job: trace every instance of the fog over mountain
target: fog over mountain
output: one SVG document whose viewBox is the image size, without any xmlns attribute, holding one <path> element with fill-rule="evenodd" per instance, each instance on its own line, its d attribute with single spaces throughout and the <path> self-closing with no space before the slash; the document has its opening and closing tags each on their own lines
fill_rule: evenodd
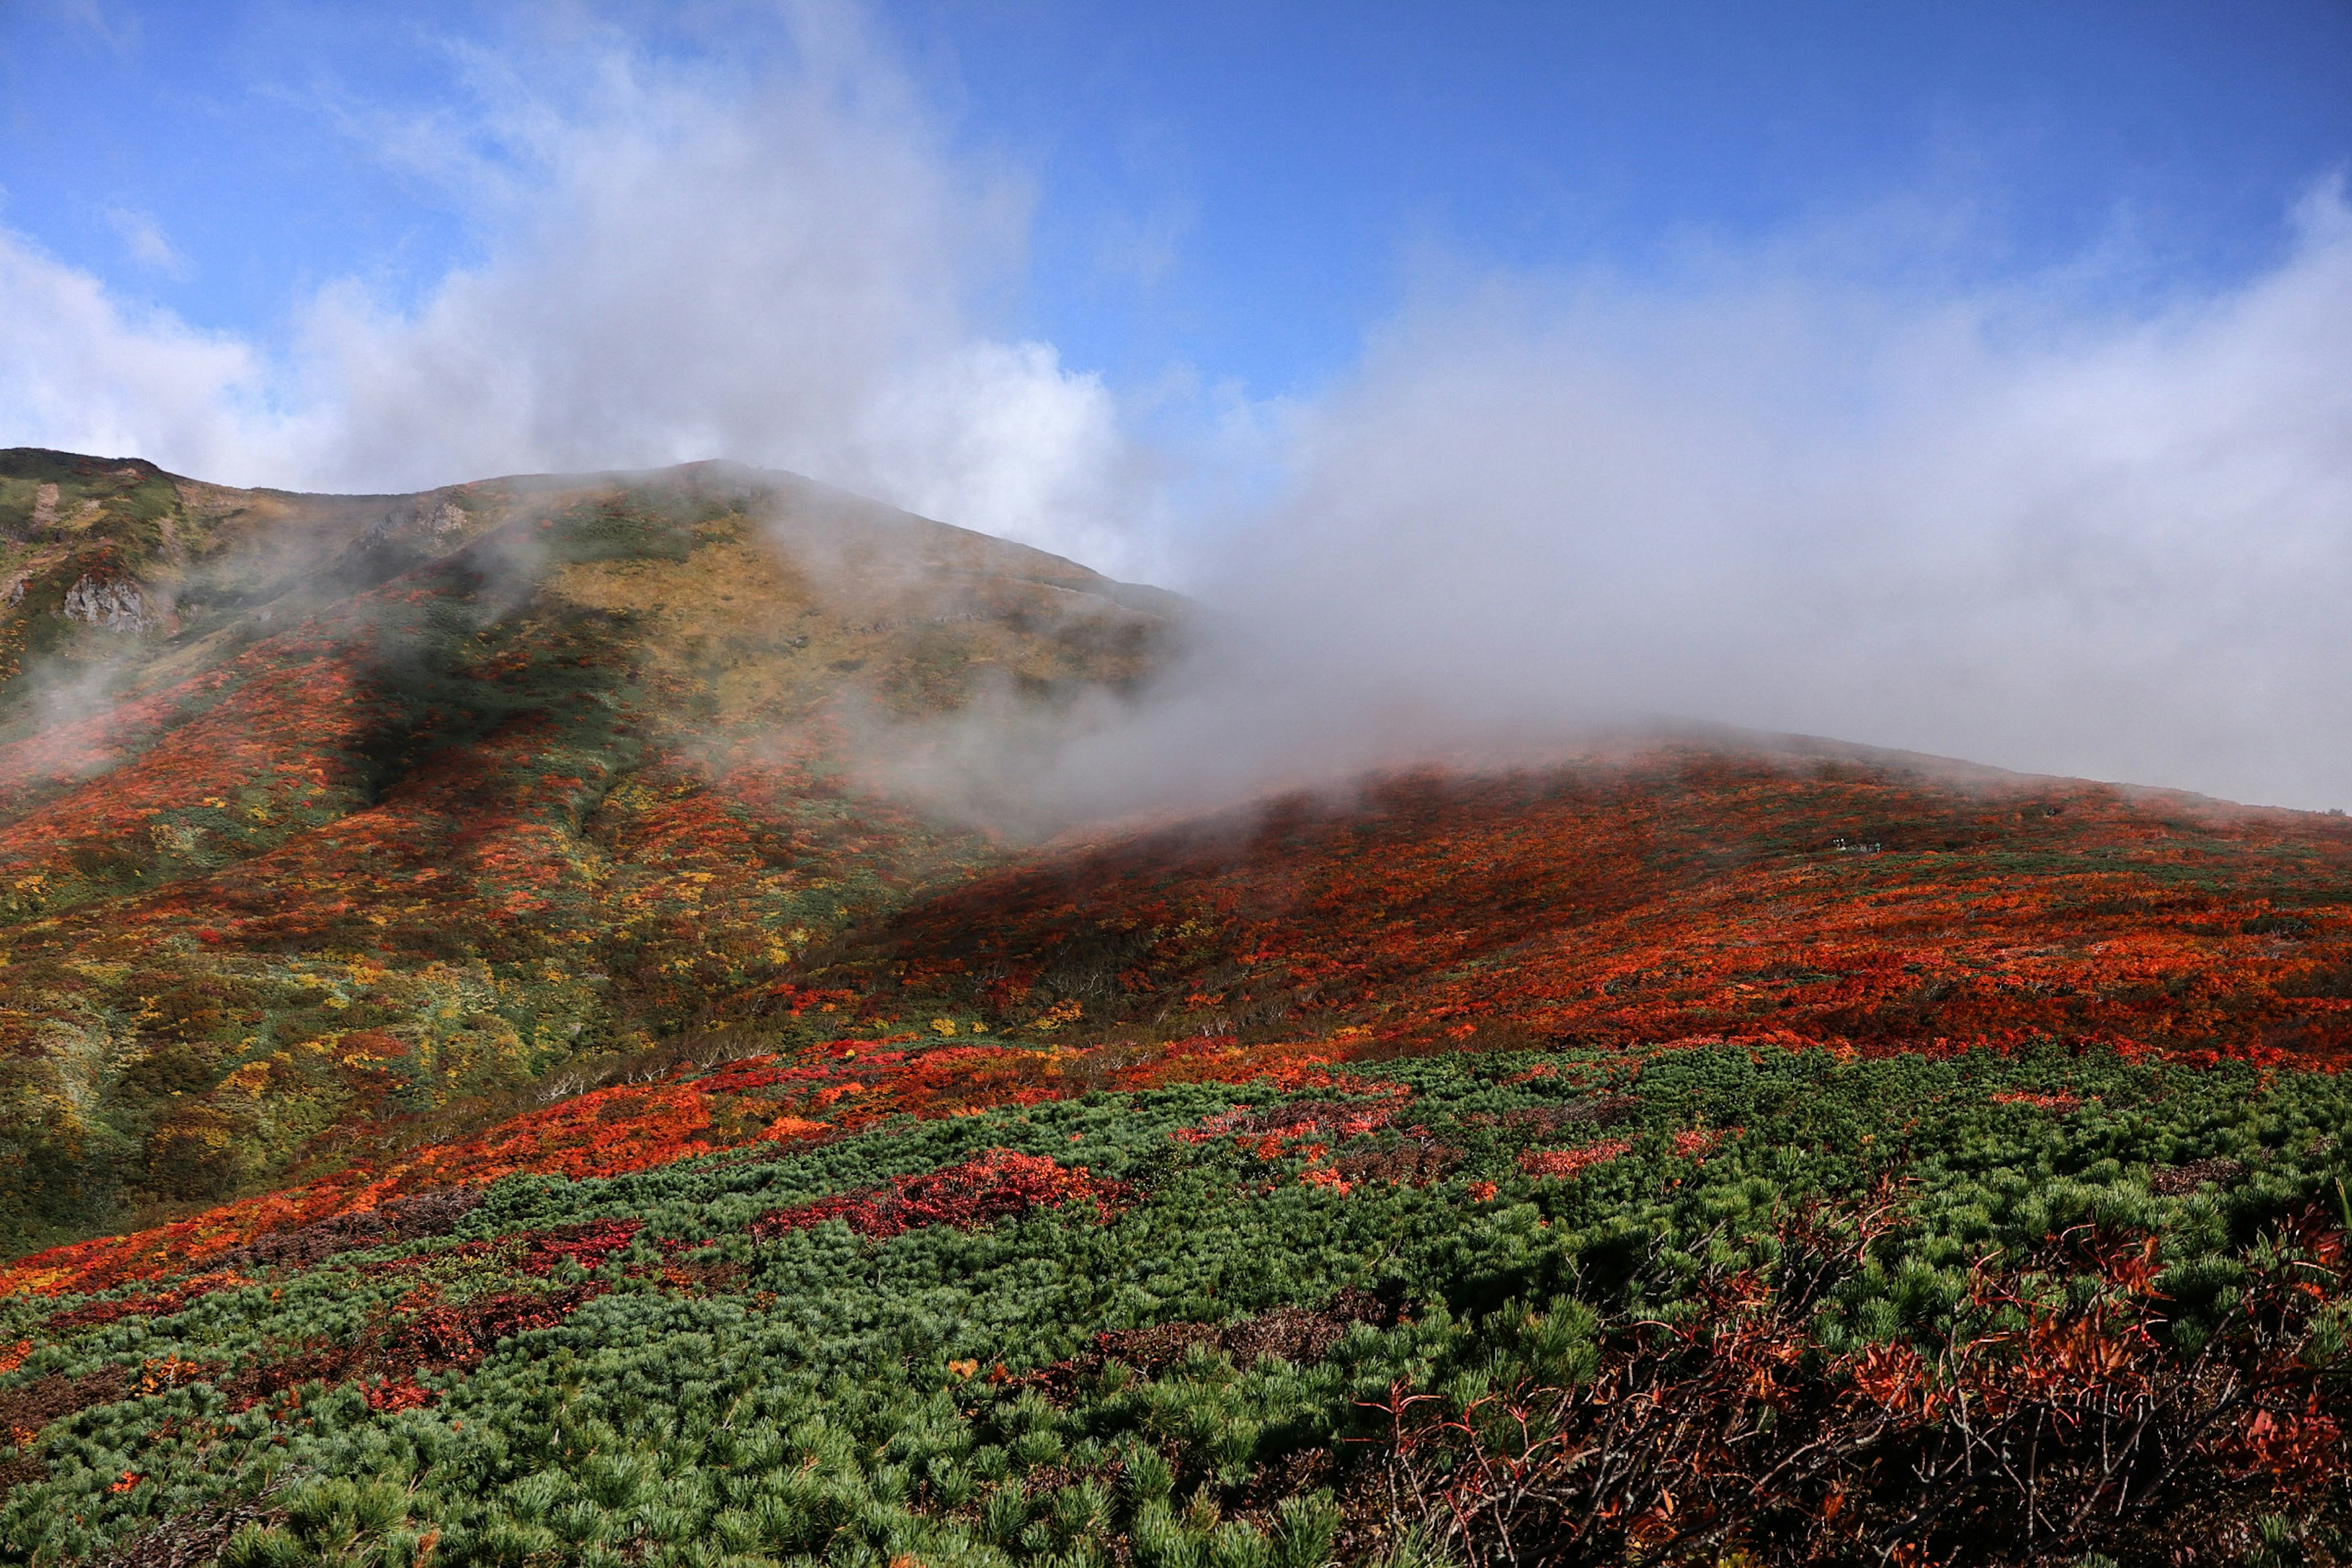
<svg viewBox="0 0 2352 1568">
<path fill-rule="evenodd" d="M 2309 192 L 2289 252 L 2235 285 L 2147 291 L 2126 242 L 2058 272 L 1982 282 L 1986 225 L 1927 204 L 1831 217 L 1766 245 L 1698 247 L 1647 279 L 1450 261 L 1424 268 L 1344 375 L 1305 395 L 1271 398 L 1186 382 L 1123 392 L 1017 329 L 1031 192 L 1013 160 L 964 149 L 898 60 L 847 11 L 796 11 L 790 68 L 734 72 L 658 55 L 593 19 L 466 56 L 472 115 L 419 120 L 349 105 L 351 132 L 413 178 L 436 184 L 478 235 L 477 257 L 411 296 L 362 277 L 318 286 L 274 342 L 195 330 L 0 230 L 0 420 L 9 442 L 136 455 L 208 479 L 320 489 L 400 490 L 513 471 L 624 468 L 718 456 L 794 469 L 935 516 L 1186 590 L 1206 606 L 1193 662 L 1143 709 L 1104 716 L 1041 783 L 1034 755 L 1001 763 L 1068 810 L 1171 804 L 1451 748 L 1538 743 L 1598 721 L 1651 712 L 1839 735 L 2037 770 L 2173 784 L 2265 804 L 2352 804 L 2352 654 L 2338 626 L 2352 575 L 2352 222 L 2337 183 Z"/>
<path fill-rule="evenodd" d="M 2352 220 L 2334 187 L 2305 204 L 2296 251 L 2245 289 L 2116 313 L 2039 291 L 1933 294 L 1854 275 L 1849 259 L 1814 252 L 1716 263 L 1678 290 L 1603 279 L 1486 279 L 1415 306 L 1377 336 L 1359 370 L 1287 426 L 1283 495 L 1198 563 L 1190 586 L 1218 611 L 1222 637 L 1183 692 L 1173 745 L 1133 758 L 1136 785 L 1318 760 L 1353 765 L 1426 744 L 1503 745 L 1587 721 L 1661 713 L 1857 738 L 2041 771 L 2188 786 L 2237 799 L 2319 807 L 2352 802 L 2352 731 L 2341 722 L 2352 665 L 2340 609 L 2352 587 Z"/>
</svg>

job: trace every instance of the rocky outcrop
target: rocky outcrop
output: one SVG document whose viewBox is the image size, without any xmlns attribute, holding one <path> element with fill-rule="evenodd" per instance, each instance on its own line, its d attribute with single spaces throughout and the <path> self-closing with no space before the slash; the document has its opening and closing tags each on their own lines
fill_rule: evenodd
<svg viewBox="0 0 2352 1568">
<path fill-rule="evenodd" d="M 95 574 L 84 574 L 67 591 L 61 611 L 68 619 L 136 636 L 160 627 L 161 620 L 137 583 L 126 577 L 102 578 Z"/>
<path fill-rule="evenodd" d="M 467 513 L 453 500 L 442 500 L 436 506 L 429 497 L 413 500 L 393 510 L 362 535 L 358 543 L 362 552 L 393 542 L 430 554 L 453 542 L 467 522 Z"/>
</svg>

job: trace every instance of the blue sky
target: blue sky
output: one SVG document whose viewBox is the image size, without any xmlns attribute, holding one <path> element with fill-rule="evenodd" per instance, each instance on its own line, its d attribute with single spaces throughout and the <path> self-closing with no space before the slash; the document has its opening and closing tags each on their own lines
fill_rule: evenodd
<svg viewBox="0 0 2352 1568">
<path fill-rule="evenodd" d="M 1155 711 L 1151 743 L 1122 731 L 1103 769 L 1224 789 L 1447 745 L 1541 736 L 1604 713 L 1664 711 L 2293 805 L 2352 805 L 2352 16 L 2343 0 L 2186 4 L 1097 5 L 804 0 L 481 5 L 0 0 L 0 442 L 135 455 L 223 482 L 396 492 L 506 472 L 635 467 L 721 456 L 792 469 L 1219 603 L 1230 683 Z"/>
<path fill-rule="evenodd" d="M 1170 353 L 1270 389 L 1313 383 L 1345 362 L 1425 251 L 1480 263 L 1652 268 L 1694 247 L 1738 242 L 1891 202 L 1925 199 L 1970 215 L 1973 266 L 2038 268 L 2127 230 L 2168 275 L 2242 272 L 2276 259 L 2284 210 L 2304 185 L 2352 159 L 2352 9 L 2342 5 L 1205 5 L 1159 9 L 977 6 L 908 12 L 898 26 L 945 60 L 971 127 L 1041 173 L 1039 293 L 1045 328 L 1083 358 L 1142 370 Z M 1167 274 L 1148 288 L 1099 265 L 1125 233 L 1166 231 Z"/>
<path fill-rule="evenodd" d="M 1654 268 L 1700 250 L 1893 205 L 1921 204 L 1967 233 L 1945 237 L 1935 264 L 2025 273 L 2119 241 L 2141 252 L 2114 286 L 2171 287 L 2245 274 L 2276 261 L 2298 192 L 2352 162 L 2352 8 L 2337 3 L 2063 5 L 1068 5 L 1009 3 L 890 5 L 873 23 L 923 93 L 941 137 L 1030 184 L 1036 205 L 1012 324 L 1059 345 L 1066 362 L 1140 384 L 1181 364 L 1266 395 L 1312 388 L 1344 366 L 1422 268 L 1492 264 Z M 467 214 L 381 140 L 386 121 L 467 109 L 462 56 L 562 36 L 562 16 L 501 5 L 18 1 L 0 14 L 0 222 L 130 298 L 162 302 L 193 324 L 271 339 L 310 290 L 346 275 L 412 300 L 483 243 Z M 792 54 L 790 29 L 756 12 L 607 10 L 655 49 L 756 71 Z"/>
</svg>

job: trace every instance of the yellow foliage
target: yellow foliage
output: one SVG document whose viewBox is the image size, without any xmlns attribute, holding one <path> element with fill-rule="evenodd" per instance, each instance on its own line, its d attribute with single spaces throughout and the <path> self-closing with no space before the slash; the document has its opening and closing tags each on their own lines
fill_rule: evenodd
<svg viewBox="0 0 2352 1568">
<path fill-rule="evenodd" d="M 271 1068 L 270 1063 L 265 1060 L 245 1064 L 226 1076 L 219 1086 L 223 1089 L 258 1098 L 266 1089 Z"/>
</svg>

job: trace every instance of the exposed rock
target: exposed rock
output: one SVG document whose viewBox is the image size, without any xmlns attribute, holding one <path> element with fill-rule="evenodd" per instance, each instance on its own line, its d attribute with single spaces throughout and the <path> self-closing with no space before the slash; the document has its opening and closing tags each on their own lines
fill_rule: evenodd
<svg viewBox="0 0 2352 1568">
<path fill-rule="evenodd" d="M 62 607 L 66 618 L 136 636 L 156 628 L 161 624 L 136 582 L 121 577 L 103 579 L 86 574 L 68 590 Z"/>
<path fill-rule="evenodd" d="M 60 494 L 58 486 L 54 482 L 39 485 L 30 517 L 31 527 L 37 531 L 54 526 Z"/>
<path fill-rule="evenodd" d="M 394 542 L 431 552 L 451 543 L 467 522 L 467 513 L 453 500 L 444 500 L 434 505 L 428 498 L 416 498 L 395 507 L 363 534 L 358 543 L 362 550 Z"/>
</svg>

